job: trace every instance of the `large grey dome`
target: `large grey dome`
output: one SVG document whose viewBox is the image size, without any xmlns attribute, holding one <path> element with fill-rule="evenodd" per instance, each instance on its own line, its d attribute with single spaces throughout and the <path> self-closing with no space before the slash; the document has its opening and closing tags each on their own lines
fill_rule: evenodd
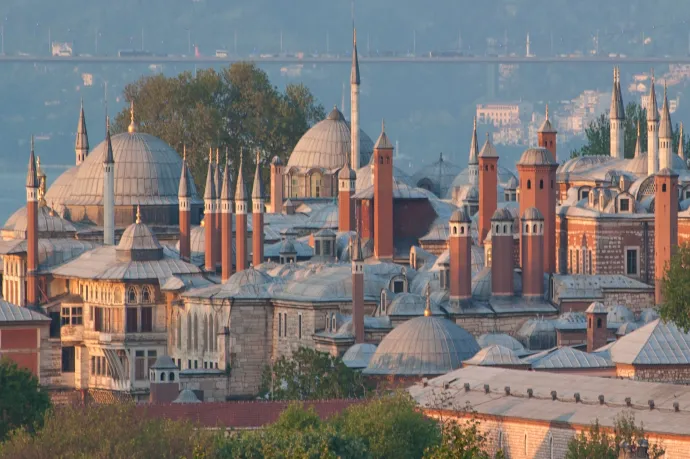
<svg viewBox="0 0 690 459">
<path fill-rule="evenodd" d="M 40 206 L 37 213 L 38 231 L 40 238 L 72 238 L 76 232 L 76 228 L 69 222 L 63 219 L 47 206 Z M 27 239 L 27 209 L 24 205 L 16 211 L 6 222 L 1 231 L 2 239 Z"/>
<path fill-rule="evenodd" d="M 463 361 L 468 359 L 475 355 L 480 349 L 474 337 L 465 330 L 447 319 L 431 316 L 412 319 L 400 325 L 394 329 L 382 340 L 364 373 L 375 375 L 396 375 L 407 376 L 440 375 L 461 367 Z"/>
<path fill-rule="evenodd" d="M 117 134 L 111 138 L 115 165 L 114 170 L 115 206 L 136 205 L 177 205 L 179 183 L 182 166 L 182 160 L 177 152 L 165 142 L 149 134 L 136 132 Z M 101 142 L 87 157 L 74 173 L 72 168 L 64 173 L 74 174 L 69 193 L 60 177 L 56 181 L 62 187 L 54 193 L 50 189 L 46 195 L 52 205 L 101 205 L 103 194 L 103 164 L 107 148 L 105 142 Z M 193 199 L 197 196 L 194 184 L 190 183 Z M 64 202 L 57 202 L 59 194 L 63 195 Z"/>
<path fill-rule="evenodd" d="M 338 109 L 334 108 L 325 119 L 313 126 L 301 137 L 290 156 L 287 166 L 287 171 L 294 167 L 304 171 L 314 168 L 318 168 L 331 171 L 342 167 L 346 164 L 351 152 L 351 135 L 350 124 Z M 360 165 L 368 164 L 373 151 L 373 143 L 371 139 L 364 131 L 360 129 Z"/>
</svg>

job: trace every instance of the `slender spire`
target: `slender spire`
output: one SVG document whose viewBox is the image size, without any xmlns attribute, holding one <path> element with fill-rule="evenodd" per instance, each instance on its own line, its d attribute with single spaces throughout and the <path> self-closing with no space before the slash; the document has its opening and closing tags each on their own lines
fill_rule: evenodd
<svg viewBox="0 0 690 459">
<path fill-rule="evenodd" d="M 107 115 L 106 120 L 106 155 L 104 160 L 104 164 L 114 164 L 114 158 L 111 140 L 110 127 L 109 118 Z"/>
<path fill-rule="evenodd" d="M 553 127 L 550 121 L 549 114 L 549 109 L 548 104 L 546 104 L 545 111 L 545 119 L 538 131 L 540 133 L 554 133 L 556 132 Z"/>
<path fill-rule="evenodd" d="M 181 173 L 179 186 L 178 191 L 178 198 L 186 198 L 191 197 L 191 193 L 190 189 L 188 185 L 189 178 L 188 177 L 189 173 L 186 160 L 186 145 L 183 146 L 183 154 L 182 169 Z"/>
<path fill-rule="evenodd" d="M 637 133 L 635 149 L 634 156 L 636 158 L 640 156 L 642 152 L 641 148 L 640 139 L 641 138 L 640 133 L 640 122 L 638 118 L 637 123 Z"/>
<path fill-rule="evenodd" d="M 131 134 L 137 131 L 137 126 L 135 120 L 134 110 L 134 106 L 133 99 L 130 103 L 130 124 L 128 128 L 128 132 Z"/>
<path fill-rule="evenodd" d="M 136 222 L 136 224 L 141 224 L 141 220 L 140 205 L 137 205 Z"/>
<path fill-rule="evenodd" d="M 614 67 L 613 87 L 611 100 L 610 113 L 610 119 L 619 120 L 624 119 L 624 110 L 621 103 L 622 97 L 620 93 L 619 72 L 618 68 Z"/>
<path fill-rule="evenodd" d="M 238 175 L 236 187 L 235 197 L 235 201 L 245 201 L 247 200 L 245 183 L 244 183 L 242 167 L 243 169 L 243 153 L 241 150 L 240 159 L 240 163 L 238 171 Z"/>
<path fill-rule="evenodd" d="M 204 197 L 205 200 L 216 200 L 216 192 L 214 180 L 213 158 L 212 154 L 213 150 L 210 146 L 209 151 L 209 157 L 207 175 Z"/>
<path fill-rule="evenodd" d="M 215 163 L 213 167 L 214 171 L 215 198 L 219 198 L 221 193 L 222 183 L 221 170 L 219 160 L 219 146 L 216 149 L 216 159 Z"/>
<path fill-rule="evenodd" d="M 479 154 L 479 157 L 498 157 L 497 152 L 491 141 L 490 135 L 487 131 L 486 135 L 486 139 L 484 144 Z"/>
<path fill-rule="evenodd" d="M 623 102 L 621 85 L 620 76 L 620 69 L 618 66 L 616 71 L 617 73 L 617 89 L 618 101 L 618 105 L 620 109 L 619 115 L 619 119 L 624 120 L 625 118 L 625 106 Z"/>
<path fill-rule="evenodd" d="M 657 103 L 655 91 L 655 81 L 654 72 L 652 68 L 651 74 L 651 78 L 650 93 L 648 98 L 647 115 L 647 121 L 652 122 L 659 121 L 658 105 Z"/>
<path fill-rule="evenodd" d="M 26 184 L 26 188 L 38 188 L 39 184 L 38 182 L 36 161 L 34 149 L 34 138 L 32 134 L 31 138 L 30 149 L 30 154 Z"/>
<path fill-rule="evenodd" d="M 222 200 L 231 201 L 233 198 L 233 191 L 232 175 L 230 170 L 230 166 L 228 154 L 228 149 L 226 145 L 226 156 L 225 167 L 223 175 L 222 186 L 220 197 Z"/>
<path fill-rule="evenodd" d="M 428 282 L 425 289 L 425 294 L 426 304 L 424 314 L 425 317 L 429 317 L 432 315 L 431 308 L 430 289 L 430 285 Z"/>
<path fill-rule="evenodd" d="M 264 186 L 260 169 L 260 163 L 261 165 L 260 156 L 260 152 L 258 148 L 256 151 L 256 166 L 253 186 L 252 195 L 252 199 L 264 199 Z"/>
<path fill-rule="evenodd" d="M 469 158 L 468 165 L 474 165 L 478 164 L 478 158 L 479 150 L 477 136 L 477 120 L 475 115 L 473 122 L 473 130 L 470 148 L 469 154 Z"/>
<path fill-rule="evenodd" d="M 385 120 L 382 119 L 382 124 L 381 133 L 375 144 L 374 149 L 393 149 L 392 144 L 388 138 L 385 131 Z"/>
<path fill-rule="evenodd" d="M 359 69 L 357 48 L 356 35 L 356 30 L 353 25 L 353 44 L 352 59 L 351 80 L 351 84 L 360 85 L 360 73 Z"/>
<path fill-rule="evenodd" d="M 661 118 L 659 128 L 659 138 L 666 139 L 672 138 L 672 130 L 670 114 L 668 105 L 667 90 L 666 82 L 664 82 L 664 96 L 662 108 L 661 113 Z"/>
<path fill-rule="evenodd" d="M 683 124 L 684 123 L 680 122 L 679 129 L 679 138 L 678 149 L 677 153 L 680 158 L 684 160 L 685 160 L 684 153 L 684 141 Z"/>
<path fill-rule="evenodd" d="M 87 129 L 85 119 L 85 115 L 83 103 L 83 99 L 82 98 L 78 126 L 75 145 L 75 149 L 78 150 L 89 151 L 89 144 L 88 140 Z"/>
</svg>

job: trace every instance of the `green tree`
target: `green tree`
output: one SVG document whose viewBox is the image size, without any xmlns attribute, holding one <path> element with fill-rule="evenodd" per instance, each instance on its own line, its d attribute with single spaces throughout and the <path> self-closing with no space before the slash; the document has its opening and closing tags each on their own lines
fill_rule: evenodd
<svg viewBox="0 0 690 459">
<path fill-rule="evenodd" d="M 253 63 L 237 62 L 219 72 L 212 69 L 200 70 L 194 75 L 188 71 L 173 78 L 160 75 L 143 77 L 125 87 L 124 96 L 128 103 L 133 102 L 135 120 L 140 131 L 159 137 L 181 153 L 185 145 L 191 171 L 199 192 L 203 195 L 210 148 L 227 148 L 232 162 L 238 164 L 240 153 L 244 151 L 245 179 L 252 177 L 255 164 L 255 149 L 261 152 L 260 162 L 264 163 L 276 154 L 285 161 L 296 143 L 312 124 L 324 118 L 325 112 L 305 85 L 288 84 L 283 93 L 272 85 L 266 73 Z M 130 110 L 128 106 L 117 115 L 113 125 L 113 132 L 125 132 L 130 124 Z"/>
<path fill-rule="evenodd" d="M 618 459 L 621 442 L 625 442 L 631 445 L 636 445 L 638 441 L 647 438 L 643 425 L 637 426 L 635 422 L 634 412 L 626 411 L 618 415 L 614 421 L 613 436 L 604 431 L 597 420 L 590 427 L 587 432 L 581 432 L 569 441 L 566 459 L 594 458 L 599 459 Z M 664 454 L 664 449 L 659 445 L 649 445 L 648 454 L 651 459 L 660 459 Z"/>
<path fill-rule="evenodd" d="M 48 394 L 40 389 L 38 379 L 29 371 L 19 367 L 9 359 L 3 357 L 0 361 L 0 441 L 7 437 L 10 431 L 20 428 L 25 428 L 30 431 L 41 426 L 46 412 L 52 406 Z"/>
<path fill-rule="evenodd" d="M 261 395 L 276 400 L 299 400 L 341 398 L 357 398 L 365 396 L 369 387 L 361 374 L 347 367 L 340 358 L 302 346 L 290 358 L 282 357 L 271 366 L 266 367 L 262 375 L 262 382 L 260 390 Z"/>
<path fill-rule="evenodd" d="M 672 321 L 686 333 L 690 330 L 690 268 L 690 247 L 686 242 L 678 247 L 672 256 L 667 270 L 664 274 L 661 284 L 663 295 L 663 301 L 659 310 L 661 318 L 666 321 Z"/>
<path fill-rule="evenodd" d="M 571 157 L 606 155 L 610 155 L 610 126 L 609 113 L 605 112 L 589 123 L 585 130 L 586 143 L 581 148 L 571 152 Z M 624 157 L 633 159 L 636 143 L 638 121 L 640 126 L 640 141 L 642 152 L 646 152 L 647 143 L 646 110 L 634 102 L 629 102 L 625 109 L 626 117 L 623 125 L 624 129 Z M 672 130 L 673 134 L 673 151 L 677 152 L 680 139 L 679 128 L 677 124 Z M 690 147 L 690 138 L 684 134 L 683 139 L 685 153 Z"/>
<path fill-rule="evenodd" d="M 414 459 L 421 458 L 427 448 L 437 445 L 440 439 L 440 430 L 437 422 L 424 416 L 417 408 L 415 402 L 406 393 L 398 392 L 392 395 L 383 396 L 366 403 L 351 406 L 340 416 L 332 421 L 338 430 L 346 435 L 363 440 L 373 458 L 381 458 Z"/>
<path fill-rule="evenodd" d="M 169 459 L 211 457 L 213 452 L 213 434 L 188 422 L 149 417 L 136 408 L 134 404 L 117 404 L 113 405 L 98 405 L 87 407 L 59 407 L 46 416 L 44 426 L 33 435 L 25 430 L 15 431 L 5 443 L 0 445 L 0 458 L 24 459 L 37 458 L 65 458 L 69 457 L 98 458 L 171 458 Z"/>
<path fill-rule="evenodd" d="M 461 422 L 452 419 L 444 422 L 441 428 L 441 440 L 438 444 L 428 448 L 425 452 L 424 459 L 491 459 L 492 457 L 487 451 L 487 437 L 480 431 L 480 422 L 475 418 L 471 418 Z M 505 457 L 500 450 L 493 458 L 497 459 Z"/>
</svg>

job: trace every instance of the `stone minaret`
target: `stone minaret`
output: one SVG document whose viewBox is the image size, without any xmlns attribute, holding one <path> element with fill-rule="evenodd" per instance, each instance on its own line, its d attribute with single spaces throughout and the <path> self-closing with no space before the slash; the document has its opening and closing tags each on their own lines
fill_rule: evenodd
<svg viewBox="0 0 690 459">
<path fill-rule="evenodd" d="M 624 130 L 625 112 L 622 100 L 619 69 L 614 67 L 613 89 L 610 110 L 610 156 L 616 159 L 624 159 Z"/>
<path fill-rule="evenodd" d="M 220 213 L 221 205 L 221 197 L 220 199 L 222 185 L 221 168 L 219 160 L 219 148 L 216 148 L 216 160 L 214 166 L 214 179 L 216 202 L 214 214 L 214 228 L 213 251 L 214 261 L 217 272 L 221 269 L 221 255 L 220 251 L 221 245 L 221 217 Z"/>
<path fill-rule="evenodd" d="M 88 137 L 85 119 L 84 108 L 82 99 L 77 131 L 75 145 L 76 161 L 76 165 L 80 165 L 84 161 L 88 155 L 89 147 Z"/>
<path fill-rule="evenodd" d="M 678 174 L 669 168 L 664 168 L 655 175 L 655 188 L 654 213 L 655 221 L 654 225 L 655 263 L 655 302 L 658 306 L 663 303 L 662 280 L 668 268 L 673 253 L 678 245 Z"/>
<path fill-rule="evenodd" d="M 608 337 L 607 320 L 608 311 L 602 303 L 598 302 L 594 302 L 586 309 L 587 323 L 587 352 L 590 353 L 606 345 Z"/>
<path fill-rule="evenodd" d="M 356 172 L 346 164 L 338 173 L 338 184 L 339 193 L 338 197 L 339 205 L 339 231 L 342 232 L 356 231 L 355 204 L 352 199 L 356 188 Z"/>
<path fill-rule="evenodd" d="M 104 245 L 114 245 L 115 241 L 115 212 L 114 203 L 115 199 L 114 184 L 114 159 L 110 133 L 109 118 L 106 119 L 106 154 L 103 165 L 104 180 L 103 185 L 103 215 L 104 220 L 103 231 Z"/>
<path fill-rule="evenodd" d="M 364 342 L 364 265 L 361 246 L 361 238 L 357 235 L 351 243 L 352 273 L 352 309 L 353 325 L 356 344 Z"/>
<path fill-rule="evenodd" d="M 536 207 L 532 207 L 525 210 L 522 216 L 521 241 L 523 297 L 527 297 L 538 298 L 543 296 L 544 260 L 543 252 L 544 250 L 544 220 L 540 211 Z"/>
<path fill-rule="evenodd" d="M 491 279 L 492 295 L 497 296 L 512 296 L 514 292 L 513 279 L 513 269 L 514 263 L 513 256 L 513 218 L 510 212 L 504 208 L 500 208 L 495 211 L 491 219 L 492 231 L 491 243 L 492 247 Z"/>
<path fill-rule="evenodd" d="M 379 259 L 392 260 L 394 252 L 393 245 L 393 147 L 385 132 L 385 124 L 382 122 L 382 131 L 374 147 L 374 168 L 373 172 L 374 190 L 374 255 Z"/>
<path fill-rule="evenodd" d="M 659 127 L 659 169 L 673 168 L 672 135 L 672 124 L 668 104 L 666 83 L 664 86 L 664 96 Z"/>
<path fill-rule="evenodd" d="M 549 109 L 547 104 L 546 106 L 545 115 L 545 119 L 538 131 L 538 146 L 545 148 L 550 151 L 555 161 L 557 161 L 557 131 L 553 127 L 549 117 Z"/>
<path fill-rule="evenodd" d="M 190 179 L 186 159 L 186 145 L 183 151 L 183 161 L 178 192 L 180 237 L 179 235 L 180 245 L 180 258 L 188 263 L 191 259 L 191 192 L 189 184 Z"/>
<path fill-rule="evenodd" d="M 360 166 L 360 146 L 359 109 L 360 75 L 359 69 L 356 38 L 356 30 L 353 28 L 353 49 L 352 53 L 351 84 L 351 124 L 350 128 L 351 132 L 351 154 L 350 163 L 353 169 L 357 170 Z"/>
<path fill-rule="evenodd" d="M 235 261 L 236 272 L 239 272 L 247 268 L 247 208 L 248 204 L 247 199 L 245 183 L 244 184 L 242 165 L 243 167 L 242 153 L 241 155 L 235 194 L 235 227 L 236 263 Z M 254 231 L 256 231 L 256 222 L 254 222 Z"/>
<path fill-rule="evenodd" d="M 479 180 L 478 175 L 479 171 L 479 167 L 478 156 L 479 152 L 477 136 L 477 121 L 475 115 L 473 122 L 473 131 L 471 143 L 469 153 L 468 165 L 469 177 L 470 184 L 477 185 Z"/>
<path fill-rule="evenodd" d="M 233 272 L 232 246 L 233 242 L 233 195 L 232 197 L 233 189 L 232 177 L 226 151 L 226 161 L 221 192 L 220 196 L 221 202 L 221 230 L 222 234 L 221 241 L 221 260 L 222 270 L 221 278 L 223 282 L 230 278 Z"/>
<path fill-rule="evenodd" d="M 637 123 L 637 129 L 636 142 L 634 154 L 634 157 L 637 158 L 642 154 L 641 143 L 640 138 L 641 140 L 640 127 L 640 122 L 638 118 Z"/>
<path fill-rule="evenodd" d="M 209 159 L 206 183 L 204 197 L 204 223 L 205 245 L 205 269 L 209 272 L 214 272 L 216 267 L 215 262 L 216 256 L 214 255 L 215 223 L 216 204 L 217 200 L 216 195 L 216 189 L 214 181 L 214 170 L 212 154 L 212 149 L 209 150 Z"/>
<path fill-rule="evenodd" d="M 524 215 L 525 211 L 531 207 L 536 207 L 544 218 L 544 269 L 549 273 L 555 273 L 555 260 L 556 208 L 556 172 L 558 165 L 549 151 L 543 148 L 533 148 L 525 151 L 517 164 L 520 186 L 520 215 Z"/>
<path fill-rule="evenodd" d="M 261 163 L 260 154 L 257 149 L 256 158 L 256 166 L 252 194 L 252 225 L 253 229 L 252 238 L 252 254 L 253 266 L 256 267 L 264 262 L 264 234 L 263 230 L 264 218 L 264 196 L 265 198 L 264 187 L 260 167 Z"/>
<path fill-rule="evenodd" d="M 677 153 L 679 157 L 682 159 L 684 164 L 685 162 L 684 149 L 684 141 L 683 124 L 684 123 L 680 122 L 679 129 L 679 143 Z"/>
<path fill-rule="evenodd" d="M 652 71 L 650 93 L 648 97 L 647 116 L 647 123 L 648 137 L 647 142 L 648 168 L 647 175 L 653 175 L 657 173 L 659 169 L 658 153 L 659 139 L 658 133 L 659 123 L 659 117 L 654 84 L 654 76 Z"/>
<path fill-rule="evenodd" d="M 466 300 L 471 298 L 471 245 L 472 241 L 470 227 L 472 222 L 464 209 L 458 209 L 452 215 L 449 224 L 450 233 L 449 238 L 450 266 L 450 297 L 451 301 L 459 301 Z"/>
<path fill-rule="evenodd" d="M 34 140 L 32 135 L 31 142 L 31 147 L 26 184 L 27 208 L 27 280 L 26 303 L 29 307 L 38 307 L 38 281 L 37 277 L 38 263 L 38 197 L 39 185 L 34 147 Z"/>
<path fill-rule="evenodd" d="M 271 180 L 270 187 L 271 210 L 273 214 L 278 214 L 282 213 L 283 207 L 283 199 L 284 189 L 283 180 L 284 164 L 280 157 L 274 156 L 271 162 L 270 173 Z"/>
<path fill-rule="evenodd" d="M 491 226 L 491 218 L 497 207 L 497 180 L 498 158 L 496 150 L 492 144 L 488 132 L 485 143 L 479 154 L 479 211 L 478 230 L 479 244 L 483 245 L 485 239 Z"/>
</svg>

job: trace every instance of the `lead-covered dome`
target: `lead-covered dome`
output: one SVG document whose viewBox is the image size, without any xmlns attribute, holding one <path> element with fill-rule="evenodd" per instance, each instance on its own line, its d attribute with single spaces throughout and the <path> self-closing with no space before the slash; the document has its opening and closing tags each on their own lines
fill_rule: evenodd
<svg viewBox="0 0 690 459">
<path fill-rule="evenodd" d="M 182 166 L 182 160 L 177 152 L 165 142 L 151 135 L 138 132 L 116 134 L 111 139 L 115 164 L 114 172 L 115 206 L 138 205 L 177 205 L 179 183 Z M 52 205 L 64 205 L 81 206 L 102 205 L 103 193 L 103 165 L 107 149 L 106 142 L 101 142 L 87 157 L 74 173 L 69 171 L 74 177 L 68 193 L 66 189 L 57 190 L 64 196 L 64 202 L 54 202 L 59 196 L 53 197 L 52 186 L 47 195 Z M 194 184 L 190 182 L 192 198 L 197 196 Z M 55 180 L 63 186 L 62 179 Z"/>
<path fill-rule="evenodd" d="M 76 233 L 76 228 L 69 222 L 65 220 L 58 215 L 50 208 L 46 206 L 39 206 L 37 213 L 38 231 L 39 238 L 72 238 Z M 1 231 L 2 239 L 26 239 L 28 226 L 27 219 L 27 209 L 24 205 L 16 211 L 6 222 Z"/>
<path fill-rule="evenodd" d="M 526 166 L 531 165 L 557 165 L 557 163 L 553 157 L 552 153 L 548 150 L 541 147 L 535 148 L 530 148 L 523 152 L 522 156 L 517 164 Z"/>
<path fill-rule="evenodd" d="M 327 117 L 309 129 L 301 138 L 293 150 L 287 165 L 287 169 L 296 168 L 305 171 L 316 168 L 330 171 L 338 169 L 345 165 L 351 152 L 351 135 L 350 124 L 335 106 Z M 364 131 L 360 129 L 360 166 L 368 163 L 373 151 L 373 143 L 371 139 Z"/>
<path fill-rule="evenodd" d="M 474 356 L 480 349 L 474 337 L 468 332 L 454 323 L 444 318 L 429 316 L 423 316 L 405 322 L 394 329 L 382 340 L 364 373 L 374 375 L 422 376 L 444 374 L 462 366 L 462 362 Z"/>
<path fill-rule="evenodd" d="M 163 259 L 163 249 L 156 237 L 147 225 L 138 221 L 126 228 L 116 248 L 117 257 L 119 261 L 153 261 Z"/>
</svg>

